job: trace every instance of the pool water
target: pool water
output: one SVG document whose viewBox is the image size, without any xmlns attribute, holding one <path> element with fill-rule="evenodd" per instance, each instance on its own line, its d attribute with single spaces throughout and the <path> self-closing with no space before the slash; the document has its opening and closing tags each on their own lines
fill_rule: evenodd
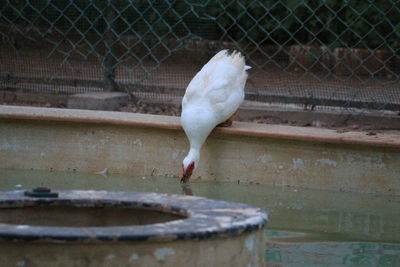
<svg viewBox="0 0 400 267">
<path fill-rule="evenodd" d="M 194 182 L 186 186 L 180 186 L 178 178 L 159 176 L 142 176 L 90 174 L 74 172 L 66 172 L 0 169 L 0 190 L 16 190 L 31 189 L 38 186 L 45 186 L 57 190 L 71 190 L 75 189 L 88 190 L 132 191 L 184 194 L 190 194 L 212 198 L 240 202 L 259 207 L 267 211 L 270 219 L 266 231 L 266 266 L 400 266 L 400 197 L 358 193 L 307 189 L 292 187 L 239 183 Z"/>
</svg>

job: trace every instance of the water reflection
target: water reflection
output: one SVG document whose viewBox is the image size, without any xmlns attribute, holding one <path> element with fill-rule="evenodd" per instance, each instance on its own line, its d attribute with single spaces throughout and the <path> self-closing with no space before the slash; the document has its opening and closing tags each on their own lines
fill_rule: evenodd
<svg viewBox="0 0 400 267">
<path fill-rule="evenodd" d="M 181 184 L 182 194 L 184 195 L 188 195 L 192 196 L 193 194 L 193 192 L 191 188 L 190 184 Z"/>
</svg>

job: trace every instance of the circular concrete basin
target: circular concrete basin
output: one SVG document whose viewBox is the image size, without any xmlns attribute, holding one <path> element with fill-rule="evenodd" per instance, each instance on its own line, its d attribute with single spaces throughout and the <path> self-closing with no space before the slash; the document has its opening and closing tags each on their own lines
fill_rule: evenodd
<svg viewBox="0 0 400 267">
<path fill-rule="evenodd" d="M 207 199 L 202 197 L 132 192 L 84 191 L 58 191 L 58 197 L 33 197 L 25 195 L 23 191 L 0 192 L 0 256 L 8 266 L 22 265 L 43 266 L 51 263 L 51 266 L 134 266 L 139 263 L 143 266 L 178 266 L 193 265 L 194 261 L 199 266 L 245 266 L 249 263 L 253 266 L 263 265 L 263 228 L 267 220 L 267 215 L 259 209 L 244 204 Z"/>
</svg>

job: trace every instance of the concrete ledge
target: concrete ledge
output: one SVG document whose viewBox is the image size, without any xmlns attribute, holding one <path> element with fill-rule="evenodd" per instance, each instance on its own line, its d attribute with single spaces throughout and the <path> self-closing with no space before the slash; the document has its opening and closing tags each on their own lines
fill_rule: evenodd
<svg viewBox="0 0 400 267">
<path fill-rule="evenodd" d="M 400 135 L 396 133 L 379 133 L 370 136 L 365 132 L 351 132 L 339 133 L 333 130 L 308 127 L 301 127 L 235 122 L 232 127 L 215 129 L 202 148 L 200 166 L 195 171 L 192 181 L 224 181 L 274 184 L 324 189 L 366 192 L 375 192 L 400 195 Z M 188 142 L 177 117 L 115 112 L 7 106 L 0 106 L 0 168 L 61 170 L 62 171 L 97 172 L 108 168 L 110 173 L 119 173 L 153 175 L 166 175 L 178 178 L 181 174 L 181 163 L 188 150 Z"/>
<path fill-rule="evenodd" d="M 320 124 L 324 126 L 343 127 L 351 125 L 357 125 L 363 129 L 380 129 L 384 130 L 389 129 L 396 129 L 400 130 L 400 117 L 396 112 L 384 110 L 358 110 L 343 108 L 329 108 L 316 106 L 314 111 L 304 110 L 304 106 L 293 104 L 275 104 L 258 102 L 245 100 L 239 109 L 238 120 L 243 121 L 267 120 L 274 124 L 288 123 L 300 126 Z M 29 103 L 34 106 L 57 107 L 67 107 L 69 98 L 74 96 L 64 94 L 44 93 L 37 88 L 40 93 L 27 89 L 12 89 L 8 86 L 6 90 L 0 90 L 0 102 L 4 105 L 19 103 Z M 148 105 L 160 106 L 178 108 L 181 104 L 182 96 L 161 93 L 137 92 L 132 92 L 134 98 Z M 83 106 L 74 108 L 86 108 Z M 81 90 L 89 90 L 84 88 Z M 115 111 L 115 108 L 110 109 Z"/>
<path fill-rule="evenodd" d="M 226 127 L 216 128 L 212 134 L 227 134 L 274 138 L 329 143 L 352 144 L 375 146 L 400 147 L 400 130 L 398 134 L 390 133 L 378 133 L 375 135 L 369 135 L 365 132 L 360 132 L 356 131 L 350 132 L 338 132 L 335 130 L 311 127 L 304 127 L 280 125 L 260 124 L 244 122 L 234 122 L 233 127 Z M 13 106 L 0 105 L 0 118 L 15 119 L 45 120 L 50 121 L 64 121 L 88 123 L 100 123 L 120 125 L 127 125 L 145 127 L 151 127 L 167 129 L 182 130 L 178 117 L 144 114 L 116 112 L 67 109 Z"/>
</svg>

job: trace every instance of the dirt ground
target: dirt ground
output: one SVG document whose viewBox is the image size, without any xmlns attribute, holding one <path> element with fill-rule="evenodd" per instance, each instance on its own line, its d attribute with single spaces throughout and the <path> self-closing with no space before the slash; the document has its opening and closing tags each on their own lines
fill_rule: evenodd
<svg viewBox="0 0 400 267">
<path fill-rule="evenodd" d="M 302 98 L 319 100 L 323 104 L 328 104 L 333 101 L 340 101 L 346 105 L 352 101 L 369 103 L 373 102 L 382 103 L 382 109 L 387 104 L 400 105 L 400 81 L 392 75 L 388 75 L 371 77 L 366 75 L 362 76 L 354 74 L 341 75 L 325 70 L 311 68 L 306 71 L 293 62 L 283 51 L 279 53 L 262 54 L 255 52 L 248 55 L 247 63 L 253 67 L 250 71 L 246 89 L 246 93 L 252 96 L 252 100 L 262 101 L 266 98 L 278 97 L 288 101 L 297 101 Z M 18 51 L 0 46 L 0 87 L 15 88 L 22 87 L 26 88 L 30 86 L 38 91 L 59 92 L 70 94 L 99 90 L 102 85 L 104 77 L 102 60 L 91 51 L 68 50 L 73 48 L 60 46 L 54 51 L 48 46 L 21 47 Z M 121 53 L 115 72 L 115 80 L 122 90 L 132 91 L 161 92 L 182 95 L 188 83 L 195 74 L 213 54 L 207 51 L 193 52 L 181 50 L 170 54 L 138 54 L 136 59 L 131 53 L 125 54 Z M 43 86 L 41 90 L 37 85 Z"/>
</svg>

